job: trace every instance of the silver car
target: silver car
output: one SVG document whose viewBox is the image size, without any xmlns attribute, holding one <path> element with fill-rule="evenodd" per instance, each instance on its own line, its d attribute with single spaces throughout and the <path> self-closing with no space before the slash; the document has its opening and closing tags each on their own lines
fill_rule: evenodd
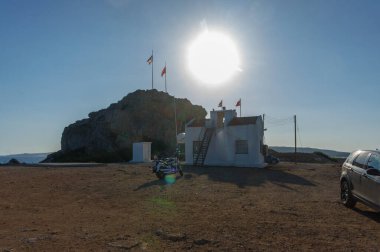
<svg viewBox="0 0 380 252">
<path fill-rule="evenodd" d="M 359 150 L 351 153 L 342 166 L 342 171 L 340 180 L 341 190 L 341 200 L 344 205 L 351 208 L 354 207 L 358 200 L 375 209 L 380 212 L 380 151 L 366 150 L 367 151 Z"/>
</svg>

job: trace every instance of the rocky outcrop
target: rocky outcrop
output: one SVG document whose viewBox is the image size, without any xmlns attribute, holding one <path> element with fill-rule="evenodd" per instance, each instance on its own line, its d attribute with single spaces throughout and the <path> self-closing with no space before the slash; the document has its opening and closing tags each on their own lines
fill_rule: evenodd
<svg viewBox="0 0 380 252">
<path fill-rule="evenodd" d="M 64 129 L 61 140 L 61 150 L 48 156 L 43 162 L 84 162 L 88 161 L 103 162 L 110 162 L 127 161 L 131 159 L 132 155 L 132 143 L 142 141 L 152 141 L 152 154 L 157 154 L 161 155 L 170 154 L 174 151 L 176 142 L 174 116 L 174 97 L 166 93 L 155 90 L 138 90 L 129 94 L 117 103 L 111 104 L 108 108 L 95 112 L 90 113 L 88 118 L 75 122 Z M 205 117 L 207 113 L 201 106 L 193 105 L 189 100 L 175 98 L 177 115 L 177 121 L 178 133 L 184 131 L 185 123 L 194 118 L 199 119 Z"/>
<path fill-rule="evenodd" d="M 21 164 L 17 159 L 14 158 L 10 159 L 7 163 L 7 165 L 20 165 Z"/>
</svg>

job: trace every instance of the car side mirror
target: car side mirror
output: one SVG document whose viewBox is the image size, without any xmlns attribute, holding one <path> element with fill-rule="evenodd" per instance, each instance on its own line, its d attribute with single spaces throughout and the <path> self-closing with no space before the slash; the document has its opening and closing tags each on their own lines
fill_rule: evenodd
<svg viewBox="0 0 380 252">
<path fill-rule="evenodd" d="M 380 171 L 376 169 L 372 168 L 371 168 L 367 170 L 367 174 L 369 175 L 376 176 L 380 176 Z"/>
</svg>

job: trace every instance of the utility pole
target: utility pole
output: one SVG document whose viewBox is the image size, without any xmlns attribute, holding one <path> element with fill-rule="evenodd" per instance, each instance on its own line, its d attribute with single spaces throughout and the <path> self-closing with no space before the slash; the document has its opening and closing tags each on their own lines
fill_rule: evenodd
<svg viewBox="0 0 380 252">
<path fill-rule="evenodd" d="M 264 150 L 263 152 L 265 156 L 269 155 L 268 151 L 269 149 L 269 147 L 267 146 L 265 147 L 265 136 L 264 132 L 266 131 L 265 126 L 265 114 L 264 112 L 262 116 L 263 122 L 262 126 L 263 126 L 262 132 L 263 136 L 263 144 L 265 148 L 264 148 L 265 152 Z"/>
<path fill-rule="evenodd" d="M 295 140 L 294 138 L 295 142 L 294 156 L 295 158 L 295 164 L 297 164 L 297 129 L 296 131 L 297 127 L 296 115 L 294 115 L 294 132 Z"/>
</svg>

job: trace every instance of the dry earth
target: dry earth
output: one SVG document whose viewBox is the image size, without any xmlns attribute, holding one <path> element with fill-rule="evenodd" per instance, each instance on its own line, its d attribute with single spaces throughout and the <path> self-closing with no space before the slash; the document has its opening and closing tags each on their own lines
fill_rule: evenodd
<svg viewBox="0 0 380 252">
<path fill-rule="evenodd" d="M 138 251 L 258 251 L 378 251 L 380 247 L 380 215 L 360 203 L 353 211 L 339 204 L 339 166 L 330 164 L 298 164 L 284 163 L 267 169 L 219 168 L 185 168 L 185 176 L 171 185 L 158 181 L 151 172 L 148 165 L 135 165 L 115 164 L 98 167 L 58 168 L 0 166 L 0 251 Z"/>
</svg>

